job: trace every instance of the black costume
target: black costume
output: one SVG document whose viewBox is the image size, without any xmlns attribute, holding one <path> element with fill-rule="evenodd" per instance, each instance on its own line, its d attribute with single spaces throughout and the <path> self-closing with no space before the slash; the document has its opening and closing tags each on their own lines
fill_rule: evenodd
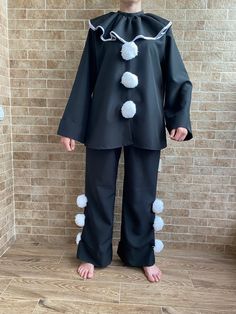
<svg viewBox="0 0 236 314">
<path fill-rule="evenodd" d="M 167 146 L 165 126 L 169 133 L 173 128 L 184 127 L 189 131 L 184 141 L 189 140 L 193 137 L 191 128 L 190 115 L 190 109 L 192 90 L 192 85 L 175 41 L 171 28 L 172 22 L 154 14 L 141 12 L 129 13 L 118 10 L 94 18 L 89 21 L 89 28 L 82 56 L 68 102 L 58 128 L 57 134 L 77 140 L 86 146 L 86 180 L 85 184 L 88 203 L 84 212 L 86 221 L 78 248 L 78 257 L 91 262 L 98 266 L 103 266 L 109 264 L 111 256 L 111 244 L 112 208 L 114 204 L 114 193 L 120 148 L 124 146 L 124 154 L 127 161 L 124 186 L 123 203 L 122 232 L 118 252 L 121 258 L 128 264 L 135 266 L 150 265 L 154 263 L 154 257 L 151 248 L 154 242 L 153 226 L 150 222 L 153 218 L 152 205 L 155 199 L 157 173 L 160 154 L 160 150 Z M 134 180 L 140 175 L 140 181 Z M 127 232 L 128 228 L 133 231 Z"/>
</svg>

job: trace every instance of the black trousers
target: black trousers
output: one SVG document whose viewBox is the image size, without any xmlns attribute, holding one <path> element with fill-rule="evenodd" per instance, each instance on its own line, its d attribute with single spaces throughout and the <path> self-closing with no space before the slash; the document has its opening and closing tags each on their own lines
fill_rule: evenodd
<svg viewBox="0 0 236 314">
<path fill-rule="evenodd" d="M 155 262 L 155 257 L 153 249 L 155 242 L 155 234 L 153 226 L 155 215 L 152 210 L 152 205 L 156 197 L 156 193 L 158 170 L 160 155 L 160 150 L 151 150 L 138 148 L 131 145 L 129 146 L 123 146 L 124 154 L 124 172 L 123 189 L 121 229 L 120 240 L 118 244 L 117 254 L 125 265 L 138 267 L 147 266 L 152 266 Z M 122 147 L 111 149 L 93 149 L 86 147 L 85 193 L 87 200 L 87 205 L 84 209 L 85 220 L 77 250 L 77 257 L 82 261 L 91 263 L 98 267 L 104 267 L 110 264 L 112 259 L 112 239 L 114 215 L 114 207 L 116 191 L 116 183 L 119 161 Z"/>
</svg>

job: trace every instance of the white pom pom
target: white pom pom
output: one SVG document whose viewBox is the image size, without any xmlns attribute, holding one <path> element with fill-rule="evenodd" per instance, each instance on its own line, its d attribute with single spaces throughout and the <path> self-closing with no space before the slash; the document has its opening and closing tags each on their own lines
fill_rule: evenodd
<svg viewBox="0 0 236 314">
<path fill-rule="evenodd" d="M 153 248 L 155 253 L 159 253 L 163 250 L 164 246 L 164 244 L 161 240 L 157 239 L 155 239 L 155 246 Z"/>
<path fill-rule="evenodd" d="M 87 196 L 86 198 L 85 194 L 82 194 L 78 196 L 76 202 L 78 207 L 83 208 L 87 205 Z"/>
<path fill-rule="evenodd" d="M 121 110 L 122 116 L 126 118 L 131 118 L 135 115 L 136 111 L 136 106 L 134 102 L 130 100 L 128 101 L 127 101 L 122 105 Z"/>
<path fill-rule="evenodd" d="M 78 246 L 80 239 L 81 241 L 81 232 L 79 232 L 76 237 L 76 243 Z"/>
<path fill-rule="evenodd" d="M 75 222 L 78 226 L 83 227 L 85 223 L 85 215 L 83 214 L 77 214 L 75 217 Z"/>
<path fill-rule="evenodd" d="M 128 72 L 124 72 L 123 76 L 122 74 L 121 82 L 125 87 L 129 88 L 133 88 L 137 86 L 138 84 L 138 76 L 132 73 L 127 71 Z"/>
<path fill-rule="evenodd" d="M 136 44 L 132 41 L 131 42 L 127 42 L 122 45 L 121 54 L 122 58 L 126 60 L 128 60 L 132 59 L 138 55 L 138 48 Z"/>
<path fill-rule="evenodd" d="M 162 212 L 164 208 L 164 204 L 162 200 L 158 198 L 157 197 L 153 203 L 152 208 L 152 209 L 154 213 L 158 214 Z"/>
<path fill-rule="evenodd" d="M 155 217 L 153 226 L 156 232 L 157 231 L 162 230 L 162 229 L 164 225 L 164 221 L 161 217 L 156 215 Z"/>
</svg>

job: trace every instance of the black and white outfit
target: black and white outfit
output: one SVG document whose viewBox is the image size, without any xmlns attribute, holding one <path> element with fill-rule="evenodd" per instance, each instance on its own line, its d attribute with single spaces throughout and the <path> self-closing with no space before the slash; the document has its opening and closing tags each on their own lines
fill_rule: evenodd
<svg viewBox="0 0 236 314">
<path fill-rule="evenodd" d="M 114 206 L 117 170 L 122 146 L 124 151 L 125 169 L 123 191 L 121 235 L 117 253 L 125 264 L 133 266 L 149 266 L 154 264 L 154 253 L 162 251 L 163 245 L 162 241 L 155 239 L 155 231 L 161 230 L 164 224 L 162 218 L 157 215 L 163 211 L 163 202 L 156 197 L 157 174 L 161 150 L 167 146 L 166 129 L 170 132 L 174 128 L 185 127 L 188 131 L 185 141 L 193 138 L 190 117 L 190 110 L 192 91 L 192 85 L 174 38 L 171 26 L 173 22 L 151 13 L 146 13 L 142 10 L 134 13 L 118 11 L 110 12 L 89 20 L 89 27 L 83 52 L 68 102 L 58 128 L 57 134 L 77 140 L 86 146 L 85 193 L 77 196 L 77 205 L 85 211 L 76 216 L 76 223 L 84 229 L 77 236 L 76 241 L 78 245 L 77 257 L 98 266 L 106 266 L 111 262 L 112 249 L 113 211 Z"/>
</svg>

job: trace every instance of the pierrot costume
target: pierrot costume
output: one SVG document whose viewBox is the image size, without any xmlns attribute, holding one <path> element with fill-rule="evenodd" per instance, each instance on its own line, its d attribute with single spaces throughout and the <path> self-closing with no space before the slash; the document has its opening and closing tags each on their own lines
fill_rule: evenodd
<svg viewBox="0 0 236 314">
<path fill-rule="evenodd" d="M 193 138 L 190 117 L 190 110 L 192 91 L 192 85 L 174 38 L 172 30 L 172 22 L 152 13 L 141 11 L 130 13 L 118 10 L 101 15 L 89 20 L 89 26 L 84 48 L 69 98 L 56 134 L 76 140 L 86 146 L 85 191 L 78 196 L 76 201 L 80 211 L 75 218 L 75 223 L 83 230 L 77 234 L 76 241 L 78 245 L 77 257 L 100 267 L 108 266 L 112 258 L 112 237 L 117 170 L 122 147 L 124 152 L 124 175 L 122 207 L 121 235 L 117 251 L 118 255 L 127 266 L 149 266 L 154 264 L 155 260 L 154 254 L 160 252 L 164 246 L 163 242 L 155 237 L 155 232 L 163 228 L 164 222 L 160 214 L 164 208 L 163 201 L 156 197 L 157 175 L 161 150 L 167 146 L 166 129 L 169 133 L 173 128 L 184 127 L 188 131 L 185 141 Z"/>
</svg>

